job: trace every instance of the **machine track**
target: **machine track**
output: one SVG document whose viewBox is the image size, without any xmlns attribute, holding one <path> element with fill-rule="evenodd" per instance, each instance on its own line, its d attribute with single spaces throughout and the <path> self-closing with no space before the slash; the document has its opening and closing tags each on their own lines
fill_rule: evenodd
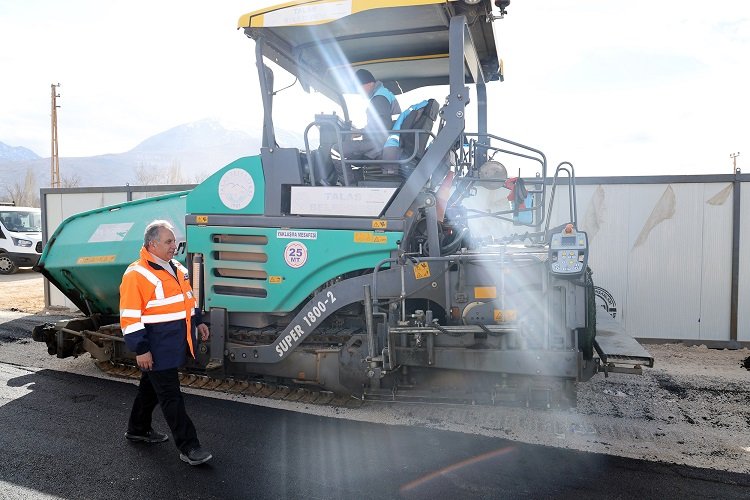
<svg viewBox="0 0 750 500">
<path fill-rule="evenodd" d="M 320 405 L 326 405 L 338 407 L 355 408 L 362 406 L 365 401 L 350 395 L 338 395 L 330 391 L 318 390 L 259 381 L 252 381 L 230 378 L 215 378 L 204 374 L 182 371 L 179 375 L 180 384 L 184 387 L 248 396 Z M 96 365 L 100 370 L 108 375 L 119 378 L 140 379 L 141 373 L 140 369 L 133 365 L 108 361 L 97 361 Z"/>
<path fill-rule="evenodd" d="M 546 408 L 575 406 L 574 387 L 529 383 L 487 387 L 478 391 L 453 390 L 437 393 L 433 390 L 420 388 L 409 384 L 386 388 L 366 388 L 362 396 L 336 393 L 280 379 L 277 383 L 273 380 L 219 375 L 211 377 L 212 369 L 206 370 L 197 365 L 184 368 L 179 374 L 180 384 L 185 387 L 253 397 L 346 408 L 357 408 L 368 402 L 374 402 L 495 406 L 521 406 Z M 114 377 L 139 380 L 141 372 L 134 362 L 124 356 L 116 360 L 108 359 L 116 350 L 110 342 L 120 343 L 124 341 L 118 324 L 102 326 L 96 331 L 87 330 L 75 331 L 68 328 L 60 328 L 95 358 L 103 356 L 94 362 L 102 372 Z M 358 329 L 335 326 L 321 329 L 320 334 L 312 337 L 305 344 L 312 346 L 326 345 L 339 347 L 345 344 Z M 256 345 L 275 337 L 279 333 L 274 329 L 247 329 L 231 334 L 231 342 Z M 559 394 L 567 394 L 567 399 L 555 396 Z M 41 341 L 46 337 L 39 332 L 38 336 Z M 205 356 L 202 346 L 198 348 Z M 47 329 L 55 328 L 52 324 Z"/>
</svg>

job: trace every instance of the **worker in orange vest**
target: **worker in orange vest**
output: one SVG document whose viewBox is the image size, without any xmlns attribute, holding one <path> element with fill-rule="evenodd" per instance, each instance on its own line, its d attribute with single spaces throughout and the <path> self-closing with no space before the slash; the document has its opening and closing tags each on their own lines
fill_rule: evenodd
<svg viewBox="0 0 750 500">
<path fill-rule="evenodd" d="M 136 362 L 142 372 L 139 388 L 132 409 L 125 438 L 135 442 L 156 443 L 166 441 L 168 436 L 155 431 L 151 426 L 153 410 L 158 403 L 170 428 L 175 444 L 180 451 L 180 459 L 192 465 L 202 464 L 212 458 L 212 454 L 201 447 L 194 425 L 186 412 L 178 376 L 178 368 L 184 364 L 187 354 L 195 358 L 193 325 L 197 324 L 197 331 L 205 342 L 211 333 L 202 320 L 190 283 L 187 269 L 173 259 L 177 246 L 172 224 L 163 220 L 155 220 L 147 226 L 139 259 L 131 264 L 124 273 L 120 287 L 120 324 L 127 347 L 136 354 Z"/>
</svg>

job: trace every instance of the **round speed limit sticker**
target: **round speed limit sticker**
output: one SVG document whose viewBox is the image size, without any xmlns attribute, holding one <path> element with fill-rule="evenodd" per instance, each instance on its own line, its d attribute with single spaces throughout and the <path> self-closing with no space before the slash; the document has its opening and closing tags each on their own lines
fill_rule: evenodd
<svg viewBox="0 0 750 500">
<path fill-rule="evenodd" d="M 296 241 L 292 241 L 286 245 L 284 252 L 284 257 L 286 264 L 293 268 L 300 268 L 307 262 L 308 252 L 306 247 L 302 242 Z"/>
</svg>

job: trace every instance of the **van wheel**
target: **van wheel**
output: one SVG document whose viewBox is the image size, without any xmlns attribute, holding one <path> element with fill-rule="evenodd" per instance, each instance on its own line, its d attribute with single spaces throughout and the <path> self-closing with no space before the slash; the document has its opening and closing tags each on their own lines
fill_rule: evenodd
<svg viewBox="0 0 750 500">
<path fill-rule="evenodd" d="M 0 274 L 8 275 L 15 273 L 18 269 L 17 265 L 13 261 L 7 254 L 0 253 Z"/>
</svg>

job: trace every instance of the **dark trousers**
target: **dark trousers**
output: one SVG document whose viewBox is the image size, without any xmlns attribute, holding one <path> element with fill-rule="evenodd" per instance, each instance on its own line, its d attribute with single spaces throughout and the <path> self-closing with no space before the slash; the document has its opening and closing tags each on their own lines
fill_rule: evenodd
<svg viewBox="0 0 750 500">
<path fill-rule="evenodd" d="M 350 135 L 342 143 L 343 150 L 343 155 L 346 159 L 355 160 L 372 160 L 379 159 L 383 149 L 383 145 L 387 137 L 384 134 L 381 141 L 367 136 L 360 140 L 352 140 Z M 339 161 L 334 164 L 340 165 Z"/>
<path fill-rule="evenodd" d="M 181 452 L 186 453 L 200 445 L 195 428 L 185 409 L 183 397 L 181 393 L 177 368 L 165 370 L 142 372 L 138 392 L 133 405 L 128 425 L 128 432 L 136 434 L 144 434 L 151 430 L 152 414 L 157 402 L 161 407 L 163 414 L 172 434 L 176 446 Z"/>
</svg>

